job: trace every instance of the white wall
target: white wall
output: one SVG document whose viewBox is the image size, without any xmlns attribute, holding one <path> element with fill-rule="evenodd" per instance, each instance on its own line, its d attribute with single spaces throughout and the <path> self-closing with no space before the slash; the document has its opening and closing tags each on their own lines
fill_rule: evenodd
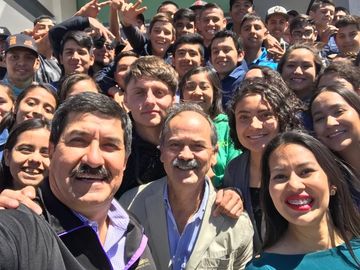
<svg viewBox="0 0 360 270">
<path fill-rule="evenodd" d="M 0 26 L 5 26 L 9 29 L 11 33 L 18 33 L 22 31 L 27 28 L 33 28 L 33 17 L 27 12 L 10 0 L 0 0 Z M 72 16 L 76 11 L 76 0 L 40 0 L 38 1 L 45 6 L 48 10 L 54 14 L 57 22 L 60 22 Z M 30 1 L 26 0 L 24 1 Z"/>
</svg>

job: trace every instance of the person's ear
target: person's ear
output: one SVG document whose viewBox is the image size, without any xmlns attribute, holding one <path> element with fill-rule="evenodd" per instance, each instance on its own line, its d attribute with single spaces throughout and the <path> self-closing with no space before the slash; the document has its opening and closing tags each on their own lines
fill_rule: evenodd
<svg viewBox="0 0 360 270">
<path fill-rule="evenodd" d="M 239 64 L 244 58 L 244 50 L 243 52 L 242 50 L 238 52 L 238 59 L 237 60 Z"/>
<path fill-rule="evenodd" d="M 34 64 L 34 69 L 37 70 L 40 68 L 40 62 L 39 57 L 37 57 Z"/>
</svg>

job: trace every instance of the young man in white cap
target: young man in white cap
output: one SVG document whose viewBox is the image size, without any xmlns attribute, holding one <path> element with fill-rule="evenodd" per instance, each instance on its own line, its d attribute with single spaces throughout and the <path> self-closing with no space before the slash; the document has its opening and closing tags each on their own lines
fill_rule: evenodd
<svg viewBox="0 0 360 270">
<path fill-rule="evenodd" d="M 287 11 L 284 7 L 280 6 L 274 6 L 270 8 L 269 8 L 267 12 L 265 22 L 269 33 L 279 41 L 283 49 L 285 50 L 288 45 L 288 41 L 285 39 L 285 35 L 288 27 L 289 26 L 288 22 L 289 16 L 287 13 Z"/>
</svg>

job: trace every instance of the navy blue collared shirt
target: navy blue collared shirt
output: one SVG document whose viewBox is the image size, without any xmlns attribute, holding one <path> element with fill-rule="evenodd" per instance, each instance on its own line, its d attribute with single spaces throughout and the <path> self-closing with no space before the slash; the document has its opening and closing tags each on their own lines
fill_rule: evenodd
<svg viewBox="0 0 360 270">
<path fill-rule="evenodd" d="M 226 109 L 227 103 L 231 100 L 235 93 L 237 88 L 238 88 L 243 80 L 248 68 L 246 64 L 245 60 L 243 60 L 240 65 L 235 68 L 232 72 L 221 80 L 222 90 L 223 90 L 222 95 L 222 105 L 224 109 L 225 111 Z"/>
</svg>

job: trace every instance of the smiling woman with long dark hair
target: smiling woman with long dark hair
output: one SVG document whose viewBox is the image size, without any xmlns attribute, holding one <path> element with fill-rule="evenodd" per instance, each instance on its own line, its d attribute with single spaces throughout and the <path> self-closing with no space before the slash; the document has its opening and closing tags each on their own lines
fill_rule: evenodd
<svg viewBox="0 0 360 270">
<path fill-rule="evenodd" d="M 46 120 L 38 119 L 29 119 L 15 126 L 11 132 L 5 145 L 3 158 L 1 162 L 0 173 L 0 190 L 4 188 L 20 189 L 29 185 L 34 186 L 38 186 L 41 182 L 48 174 L 48 167 L 50 163 L 48 149 L 50 133 L 50 125 Z"/>
<path fill-rule="evenodd" d="M 351 199 L 348 183 L 343 173 L 346 168 L 329 149 L 313 137 L 304 133 L 292 131 L 281 134 L 271 141 L 264 153 L 261 166 L 263 171 L 260 196 L 265 222 L 265 233 L 263 251 L 246 269 L 250 270 L 261 269 L 295 269 L 299 270 L 320 269 L 360 269 L 360 216 Z"/>
</svg>

